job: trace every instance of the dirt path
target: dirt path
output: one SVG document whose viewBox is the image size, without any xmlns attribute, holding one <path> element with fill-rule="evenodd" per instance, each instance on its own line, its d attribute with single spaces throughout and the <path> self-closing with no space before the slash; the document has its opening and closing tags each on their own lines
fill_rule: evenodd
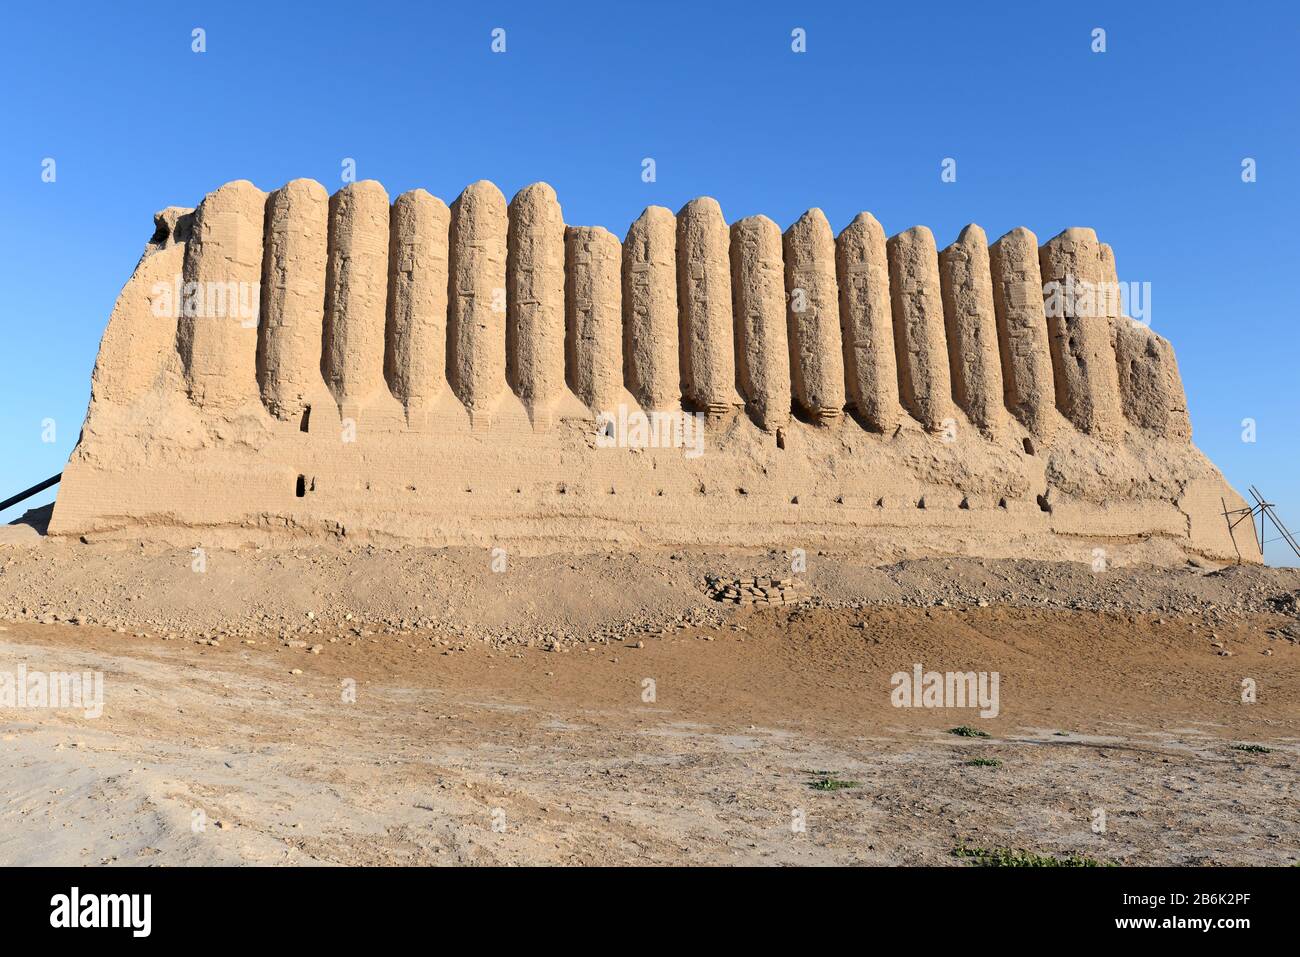
<svg viewBox="0 0 1300 957">
<path fill-rule="evenodd" d="M 554 651 L 485 641 L 449 642 L 435 630 L 394 633 L 328 627 L 317 651 L 275 631 L 212 645 L 104 629 L 10 621 L 0 633 L 0 670 L 103 671 L 106 687 L 103 715 L 93 719 L 68 711 L 0 708 L 0 769 L 8 786 L 0 807 L 0 864 L 269 862 L 273 864 L 522 863 L 951 863 L 954 846 L 1012 847 L 1136 864 L 1290 864 L 1300 860 L 1300 812 L 1294 799 L 1300 748 L 1300 647 L 1278 633 L 1294 620 L 1279 614 L 1247 613 L 1208 625 L 1203 615 L 1010 607 L 992 602 L 988 607 L 736 609 L 715 627 L 673 625 L 624 641 L 556 644 Z M 999 714 L 892 706 L 890 676 L 920 663 L 925 670 L 999 672 Z M 988 739 L 948 735 L 959 724 L 988 731 Z M 1244 678 L 1255 681 L 1257 702 L 1242 703 Z M 809 786 L 827 780 L 856 783 L 833 791 Z M 1098 808 L 1105 812 L 1105 833 L 1093 832 Z M 969 766 L 975 757 L 1000 761 L 1000 766 Z"/>
</svg>

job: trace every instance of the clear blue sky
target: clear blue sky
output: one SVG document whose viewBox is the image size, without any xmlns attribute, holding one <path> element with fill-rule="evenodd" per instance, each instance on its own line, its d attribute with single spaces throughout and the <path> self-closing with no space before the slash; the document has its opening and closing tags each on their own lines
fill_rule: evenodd
<svg viewBox="0 0 1300 957">
<path fill-rule="evenodd" d="M 473 179 L 492 178 L 508 195 L 535 179 L 555 185 L 570 224 L 603 224 L 619 235 L 646 204 L 678 208 L 697 194 L 716 196 L 730 220 L 761 212 L 788 226 L 806 207 L 821 206 L 837 230 L 866 208 L 892 233 L 922 222 L 946 245 L 972 220 L 994 237 L 1023 224 L 1045 239 L 1068 225 L 1090 225 L 1115 248 L 1121 280 L 1152 283 L 1152 326 L 1174 343 L 1190 399 L 1196 441 L 1239 488 L 1258 483 L 1300 529 L 1300 391 L 1297 387 L 1300 126 L 1300 3 L 1084 3 L 921 4 L 728 2 L 583 3 L 172 3 L 29 3 L 7 7 L 0 40 L 0 498 L 60 470 L 77 440 L 99 339 L 115 298 L 152 231 L 151 213 L 167 205 L 192 205 L 225 180 L 248 178 L 267 191 L 303 175 L 337 189 L 344 157 L 356 159 L 358 178 L 378 178 L 393 195 L 419 185 L 449 201 Z M 939 180 L 944 157 L 958 160 L 956 183 Z M 642 158 L 657 160 L 657 183 L 641 182 Z M 807 53 L 791 52 L 791 30 L 807 30 Z M 490 32 L 505 28 L 507 53 L 492 54 Z M 1107 30 L 1107 53 L 1090 51 L 1095 26 Z M 1244 157 L 1257 160 L 1258 182 L 1241 182 Z M 207 53 L 191 52 L 193 28 L 206 29 Z M 1243 443 L 1241 420 L 1256 419 L 1258 442 Z M 55 183 L 40 179 L 45 157 L 57 162 Z M 56 422 L 56 442 L 41 442 L 46 418 Z"/>
</svg>

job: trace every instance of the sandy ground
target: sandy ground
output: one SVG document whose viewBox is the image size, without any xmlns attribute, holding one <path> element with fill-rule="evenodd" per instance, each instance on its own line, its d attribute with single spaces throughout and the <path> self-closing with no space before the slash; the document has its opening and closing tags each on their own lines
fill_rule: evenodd
<svg viewBox="0 0 1300 957">
<path fill-rule="evenodd" d="M 0 670 L 103 671 L 105 710 L 94 719 L 70 710 L 0 708 L 0 864 L 728 864 L 955 864 L 955 846 L 1014 848 L 1132 864 L 1293 864 L 1300 859 L 1300 654 L 1295 571 L 1116 569 L 1101 577 L 1085 566 L 936 561 L 875 569 L 826 559 L 808 583 L 809 603 L 794 607 L 719 606 L 700 590 L 701 570 L 778 567 L 783 557 L 682 555 L 517 559 L 505 578 L 479 570 L 481 555 L 328 552 L 214 555 L 211 563 L 240 569 L 216 605 L 202 596 L 207 577 L 171 578 L 171 552 L 42 548 L 0 551 Z M 894 708 L 889 676 L 919 663 L 927 670 L 999 672 L 999 716 L 984 719 L 973 709 Z M 387 564 L 390 592 L 356 588 Z M 959 724 L 986 730 L 988 739 L 947 734 Z M 811 786 L 828 778 L 855 783 L 832 791 Z M 1253 681 L 1258 700 L 1242 703 L 1242 680 Z M 189 580 L 189 603 L 165 597 Z M 304 612 L 302 596 L 332 581 Z M 285 567 L 281 591 L 268 571 Z M 242 594 L 245 615 L 226 608 Z"/>
</svg>

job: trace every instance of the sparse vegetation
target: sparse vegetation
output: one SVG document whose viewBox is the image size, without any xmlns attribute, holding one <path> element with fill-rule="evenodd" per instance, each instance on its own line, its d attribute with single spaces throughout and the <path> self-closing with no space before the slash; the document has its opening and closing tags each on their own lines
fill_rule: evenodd
<svg viewBox="0 0 1300 957">
<path fill-rule="evenodd" d="M 815 790 L 828 791 L 858 787 L 860 782 L 849 780 L 845 780 L 837 778 L 832 775 L 828 775 L 808 783 L 809 787 Z"/>
<path fill-rule="evenodd" d="M 967 726 L 961 726 L 950 729 L 948 733 L 955 735 L 966 737 L 973 737 L 986 738 L 990 736 L 987 732 Z"/>
<path fill-rule="evenodd" d="M 1229 747 L 1233 750 L 1250 753 L 1272 753 L 1273 749 L 1257 744 L 1236 744 Z"/>
<path fill-rule="evenodd" d="M 1096 867 L 1115 866 L 1110 863 L 1079 855 L 1068 854 L 1063 857 L 1055 857 L 1015 849 L 972 847 L 956 847 L 951 854 L 955 857 L 970 860 L 978 866 L 997 867 Z"/>
<path fill-rule="evenodd" d="M 965 766 L 978 767 L 1000 767 L 1002 762 L 998 759 L 994 758 L 981 758 L 972 759 L 965 762 Z"/>
</svg>

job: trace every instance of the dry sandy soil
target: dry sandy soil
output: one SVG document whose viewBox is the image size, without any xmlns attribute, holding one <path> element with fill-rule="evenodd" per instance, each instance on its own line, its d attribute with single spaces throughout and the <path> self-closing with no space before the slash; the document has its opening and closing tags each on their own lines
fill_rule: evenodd
<svg viewBox="0 0 1300 957">
<path fill-rule="evenodd" d="M 510 557 L 503 573 L 479 550 L 309 548 L 206 553 L 201 573 L 189 552 L 146 546 L 44 542 L 0 548 L 0 670 L 103 671 L 106 705 L 97 719 L 68 710 L 0 709 L 0 864 L 729 864 L 959 864 L 954 847 L 1015 848 L 1131 864 L 1293 864 L 1300 860 L 1300 808 L 1295 801 L 1300 752 L 1300 573 L 1290 569 L 1092 569 L 1086 565 L 936 559 L 877 568 L 813 554 L 799 579 L 808 601 L 793 607 L 720 606 L 703 591 L 705 575 L 791 574 L 788 555 L 675 553 Z M 892 707 L 890 676 L 917 663 L 932 671 L 999 671 L 1001 713 Z M 987 739 L 949 735 L 960 724 L 987 731 Z M 811 786 L 827 777 L 856 784 L 831 791 Z M 1244 678 L 1257 685 L 1257 702 L 1242 703 Z M 1096 808 L 1106 811 L 1105 833 L 1093 831 Z"/>
</svg>

